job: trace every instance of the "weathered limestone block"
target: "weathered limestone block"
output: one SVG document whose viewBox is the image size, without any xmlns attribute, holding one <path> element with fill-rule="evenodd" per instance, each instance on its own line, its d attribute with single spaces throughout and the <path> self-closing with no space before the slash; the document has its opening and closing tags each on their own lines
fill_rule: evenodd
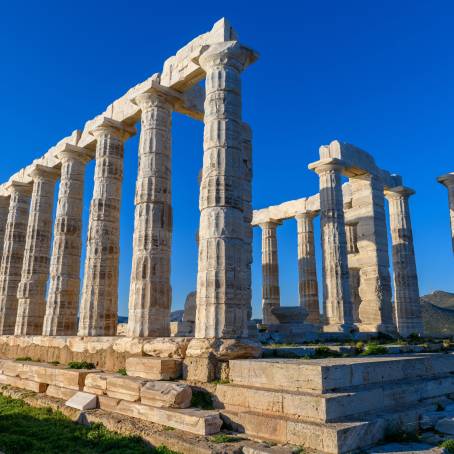
<svg viewBox="0 0 454 454">
<path fill-rule="evenodd" d="M 172 337 L 170 338 L 161 338 L 151 339 L 146 341 L 143 346 L 143 352 L 147 355 L 154 357 L 163 358 L 172 358 L 181 359 L 185 357 L 188 346 L 191 339 L 183 337 Z"/>
<path fill-rule="evenodd" d="M 84 388 L 85 380 L 87 376 L 92 373 L 96 373 L 96 370 L 75 369 L 71 369 L 55 368 L 55 381 L 53 384 L 70 389 L 81 390 Z"/>
<path fill-rule="evenodd" d="M 72 398 L 77 391 L 75 390 L 54 385 L 50 385 L 47 387 L 46 394 L 49 396 L 57 398 L 66 401 Z"/>
<path fill-rule="evenodd" d="M 452 247 L 454 252 L 454 173 L 449 173 L 440 177 L 436 180 L 445 186 L 448 190 L 448 198 L 450 214 L 451 229 Z"/>
<path fill-rule="evenodd" d="M 151 380 L 170 380 L 178 378 L 181 376 L 181 367 L 182 362 L 180 359 L 170 358 L 137 357 L 131 357 L 126 359 L 126 370 L 129 376 L 133 376 L 142 377 Z"/>
<path fill-rule="evenodd" d="M 6 186 L 10 194 L 10 202 L 5 232 L 2 259 L 0 267 L 0 335 L 7 335 L 14 334 L 18 305 L 17 290 L 22 274 L 22 268 L 25 246 L 29 213 L 30 200 L 32 189 L 32 185 L 13 181 Z"/>
<path fill-rule="evenodd" d="M 127 138 L 135 133 L 134 129 L 105 117 L 102 122 L 91 132 L 97 139 L 96 152 L 95 182 L 90 210 L 84 279 L 80 311 L 78 336 L 112 336 L 116 334 L 118 303 L 119 241 L 121 190 L 123 175 L 123 164 L 124 142 Z"/>
<path fill-rule="evenodd" d="M 182 409 L 160 408 L 145 405 L 135 402 L 129 402 L 122 399 L 113 411 L 130 416 L 142 419 L 162 425 L 171 427 L 203 436 L 210 435 L 219 432 L 222 425 L 222 421 L 217 411 L 210 411 L 195 409 Z"/>
<path fill-rule="evenodd" d="M 386 196 L 389 202 L 390 224 L 392 243 L 393 269 L 394 275 L 395 305 L 395 311 L 397 328 L 400 335 L 405 337 L 414 334 L 423 334 L 423 326 L 419 293 L 419 288 L 414 249 L 412 229 L 409 206 L 409 198 L 415 191 L 402 186 L 386 191 Z"/>
<path fill-rule="evenodd" d="M 49 275 L 50 249 L 52 234 L 52 214 L 55 183 L 60 174 L 59 170 L 36 164 L 30 174 L 33 179 L 33 187 L 22 271 L 22 277 L 17 290 L 18 308 L 14 335 L 38 335 L 42 333 L 46 302 L 45 304 L 46 288 Z"/>
<path fill-rule="evenodd" d="M 334 158 L 320 161 L 310 164 L 309 168 L 313 170 L 320 176 L 320 216 L 322 240 L 323 258 L 324 310 L 327 331 L 337 331 L 348 332 L 354 329 L 352 307 L 350 296 L 347 250 L 343 204 L 343 198 L 341 181 L 342 161 Z"/>
<path fill-rule="evenodd" d="M 90 158 L 86 150 L 72 145 L 66 145 L 65 149 L 58 154 L 61 164 L 61 178 L 59 188 L 58 201 L 54 229 L 54 237 L 50 267 L 50 281 L 43 330 L 43 336 L 77 335 L 77 318 L 79 302 L 80 284 L 80 260 L 82 244 L 81 235 L 82 225 L 83 196 L 85 165 Z"/>
<path fill-rule="evenodd" d="M 171 117 L 177 94 L 157 84 L 147 92 L 140 95 L 132 100 L 141 108 L 141 132 L 139 150 L 139 164 L 135 200 L 135 221 L 129 305 L 128 335 L 132 337 L 136 336 L 149 337 L 169 336 L 172 292 L 170 281 L 170 267 L 172 232 L 171 177 Z"/>
<path fill-rule="evenodd" d="M 65 405 L 79 410 L 88 410 L 97 408 L 98 404 L 97 401 L 97 397 L 98 396 L 83 392 L 78 392 L 67 401 L 66 401 Z"/>
<path fill-rule="evenodd" d="M 5 376 L 3 383 L 15 387 L 28 390 L 39 393 L 45 393 L 48 386 L 46 383 L 41 383 L 17 377 Z"/>
<path fill-rule="evenodd" d="M 107 396 L 98 395 L 98 400 L 100 409 L 110 412 L 115 412 L 120 401 L 120 399 L 115 398 Z"/>
<path fill-rule="evenodd" d="M 306 321 L 307 323 L 320 324 L 320 312 L 318 296 L 318 287 L 316 267 L 315 252 L 313 221 L 315 214 L 314 212 L 307 212 L 296 215 L 298 240 L 298 260 L 299 282 L 299 290 L 300 306 L 306 310 L 308 314 Z"/>
<path fill-rule="evenodd" d="M 272 313 L 272 309 L 280 306 L 279 268 L 278 263 L 278 255 L 276 230 L 280 222 L 270 221 L 260 224 L 262 231 L 262 304 L 263 324 L 279 323 L 277 318 Z"/>
<path fill-rule="evenodd" d="M 3 250 L 5 237 L 6 225 L 7 223 L 9 210 L 10 200 L 9 196 L 4 195 L 6 196 L 0 196 L 0 257 L 1 257 Z"/>
<path fill-rule="evenodd" d="M 108 396 L 116 398 L 134 402 L 140 400 L 141 389 L 148 381 L 137 376 L 124 376 L 116 374 L 114 375 L 109 375 L 107 379 L 107 387 L 106 391 Z"/>
<path fill-rule="evenodd" d="M 108 378 L 112 376 L 112 374 L 104 373 L 91 373 L 93 374 L 88 374 L 85 380 L 85 388 L 90 387 L 88 388 L 100 390 L 102 394 L 104 392 L 107 390 L 107 382 Z"/>
<path fill-rule="evenodd" d="M 242 290 L 243 281 L 239 275 L 241 271 L 241 261 L 244 257 L 244 226 L 242 193 L 244 174 L 240 165 L 242 152 L 241 86 L 240 73 L 254 58 L 253 52 L 234 41 L 210 45 L 197 61 L 206 74 L 206 90 L 204 124 L 204 155 L 199 204 L 200 210 L 199 249 L 197 288 L 197 307 L 196 338 L 236 338 L 247 335 L 247 325 L 248 309 L 245 305 Z"/>
<path fill-rule="evenodd" d="M 141 402 L 144 404 L 159 407 L 182 408 L 187 408 L 191 406 L 192 390 L 188 384 L 158 381 L 155 382 L 149 382 L 144 385 L 141 390 Z"/>
</svg>

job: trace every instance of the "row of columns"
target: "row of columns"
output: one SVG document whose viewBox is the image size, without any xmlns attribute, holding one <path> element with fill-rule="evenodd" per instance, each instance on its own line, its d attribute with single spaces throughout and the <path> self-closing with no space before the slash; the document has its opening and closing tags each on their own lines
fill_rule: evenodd
<svg viewBox="0 0 454 454">
<path fill-rule="evenodd" d="M 389 332 L 394 324 L 390 296 L 391 292 L 388 267 L 386 233 L 382 245 L 379 240 L 386 228 L 386 222 L 384 210 L 384 198 L 388 198 L 391 230 L 395 296 L 395 324 L 400 335 L 407 336 L 413 333 L 421 334 L 423 330 L 411 223 L 408 199 L 414 192 L 406 187 L 397 187 L 385 191 L 382 185 L 371 177 L 367 186 L 371 195 L 368 203 L 373 207 L 367 228 L 375 233 L 374 246 L 374 274 L 367 277 L 374 280 L 374 289 L 379 299 L 373 302 L 366 299 L 367 324 L 371 330 Z M 344 164 L 341 160 L 333 158 L 314 163 L 309 167 L 318 173 L 320 181 L 320 216 L 321 230 L 323 283 L 324 331 L 331 332 L 347 332 L 356 330 L 350 286 L 346 229 L 341 176 L 344 170 Z M 308 311 L 307 323 L 320 323 L 313 226 L 313 218 L 316 213 L 307 212 L 296 216 L 298 231 L 298 252 L 300 305 Z M 281 223 L 278 219 L 259 224 L 262 229 L 262 271 L 263 279 L 262 294 L 264 323 L 277 323 L 272 314 L 272 308 L 280 305 L 278 259 L 276 229 Z"/>
<path fill-rule="evenodd" d="M 61 165 L 59 170 L 35 164 L 31 173 L 32 185 L 13 181 L 9 186 L 10 197 L 0 201 L 0 242 L 3 246 L 0 270 L 0 335 L 48 335 L 112 336 L 116 334 L 118 305 L 119 240 L 121 193 L 123 174 L 124 141 L 136 132 L 134 128 L 105 117 L 91 133 L 96 139 L 95 156 L 91 151 L 69 144 L 57 156 Z M 241 72 L 253 57 L 252 51 L 233 41 L 210 46 L 200 57 L 199 64 L 206 74 L 206 86 L 203 172 L 200 193 L 200 218 L 196 338 L 237 338 L 247 336 L 247 322 L 251 311 L 252 215 L 251 194 L 252 162 L 251 131 L 241 118 Z M 172 295 L 170 279 L 172 228 L 171 181 L 171 116 L 180 94 L 155 83 L 149 91 L 132 99 L 141 110 L 141 129 L 138 174 L 136 186 L 132 268 L 130 290 L 128 336 L 168 336 Z M 94 193 L 91 200 L 81 301 L 79 306 L 81 240 L 85 164 L 95 158 Z M 60 182 L 55 222 L 52 226 L 52 210 L 55 184 L 59 176 Z M 52 227 L 54 232 L 52 252 L 50 257 Z M 46 286 L 49 279 L 49 286 L 46 301 Z"/>
</svg>

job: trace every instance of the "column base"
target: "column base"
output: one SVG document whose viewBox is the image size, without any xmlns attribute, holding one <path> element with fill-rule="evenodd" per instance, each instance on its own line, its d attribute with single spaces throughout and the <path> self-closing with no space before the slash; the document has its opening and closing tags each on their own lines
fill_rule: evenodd
<svg viewBox="0 0 454 454">
<path fill-rule="evenodd" d="M 322 328 L 323 332 L 328 333 L 335 333 L 352 334 L 358 331 L 358 327 L 353 324 L 349 324 L 333 323 L 332 324 L 324 325 Z"/>
</svg>

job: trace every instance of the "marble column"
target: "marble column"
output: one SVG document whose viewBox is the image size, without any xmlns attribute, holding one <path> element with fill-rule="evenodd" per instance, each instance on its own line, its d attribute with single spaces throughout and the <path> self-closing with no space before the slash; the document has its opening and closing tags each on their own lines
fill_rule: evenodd
<svg viewBox="0 0 454 454">
<path fill-rule="evenodd" d="M 396 321 L 398 332 L 401 336 L 406 337 L 412 334 L 423 334 L 423 327 L 416 265 L 409 205 L 409 197 L 414 194 L 414 190 L 400 186 L 386 191 L 385 195 L 388 199 L 389 205 L 390 224 L 392 243 L 393 270 L 394 274 L 394 290 L 395 294 L 394 298 Z"/>
<path fill-rule="evenodd" d="M 244 300 L 247 310 L 248 320 L 252 319 L 252 253 L 253 229 L 251 224 L 253 211 L 252 208 L 252 131 L 250 127 L 247 123 L 243 123 L 242 136 L 242 146 L 243 156 L 242 160 L 243 170 L 243 213 L 244 241 L 245 243 L 243 251 L 243 269 L 242 276 Z"/>
<path fill-rule="evenodd" d="M 130 286 L 128 336 L 155 337 L 165 337 L 170 335 L 170 318 L 172 298 L 172 292 L 170 279 L 171 271 L 172 217 L 171 190 L 171 121 L 174 98 L 161 89 L 154 88 L 149 92 L 138 96 L 133 100 L 141 108 L 141 131 L 139 149 L 139 165 L 135 198 L 135 217 L 132 266 Z"/>
<path fill-rule="evenodd" d="M 356 264 L 359 269 L 359 290 L 360 302 L 358 315 L 360 320 L 359 329 L 365 332 L 382 332 L 392 335 L 396 332 L 393 320 L 391 279 L 389 268 L 388 236 L 385 209 L 385 199 L 383 182 L 379 176 L 369 174 L 351 178 L 349 182 L 352 195 L 352 205 L 348 217 L 355 222 L 357 255 L 355 257 Z"/>
<path fill-rule="evenodd" d="M 280 222 L 276 221 L 270 221 L 259 224 L 262 231 L 262 316 L 264 324 L 280 323 L 272 313 L 272 309 L 280 306 L 280 297 L 279 274 L 277 238 L 277 228 Z"/>
<path fill-rule="evenodd" d="M 210 45 L 199 59 L 199 64 L 206 74 L 206 95 L 204 107 L 204 147 L 203 168 L 199 204 L 200 211 L 199 250 L 197 286 L 197 303 L 196 338 L 218 338 L 235 339 L 247 336 L 248 309 L 245 305 L 241 290 L 242 283 L 241 274 L 245 242 L 244 234 L 243 203 L 242 191 L 244 178 L 241 165 L 242 155 L 241 72 L 252 56 L 252 52 L 234 41 Z"/>
<path fill-rule="evenodd" d="M 320 313 L 318 295 L 318 287 L 316 265 L 314 235 L 313 220 L 316 215 L 314 212 L 300 213 L 295 217 L 297 224 L 298 248 L 299 293 L 300 306 L 307 310 L 308 315 L 305 321 L 307 323 L 320 324 Z"/>
<path fill-rule="evenodd" d="M 123 174 L 124 141 L 130 136 L 135 133 L 135 129 L 108 118 L 104 118 L 101 124 L 90 132 L 96 137 L 96 160 L 93 195 L 90 209 L 82 299 L 80 308 L 78 336 L 112 336 L 116 335 L 118 315 L 118 290 L 120 221 L 121 190 Z"/>
<path fill-rule="evenodd" d="M 68 144 L 57 156 L 61 163 L 61 178 L 59 187 L 58 200 L 54 229 L 54 236 L 50 269 L 50 278 L 45 317 L 44 316 L 43 336 L 74 336 L 77 332 L 77 318 L 79 305 L 80 283 L 80 266 L 82 242 L 81 236 L 82 228 L 83 197 L 85 166 L 90 158 L 85 149 Z"/>
<path fill-rule="evenodd" d="M 18 304 L 17 293 L 18 285 L 21 280 L 22 268 L 27 232 L 32 185 L 14 181 L 7 185 L 7 188 L 10 193 L 10 200 L 8 216 L 5 231 L 3 253 L 0 268 L 0 335 L 10 335 L 14 334 Z"/>
<path fill-rule="evenodd" d="M 0 196 L 0 262 L 4 245 L 6 227 L 7 223 L 9 210 L 10 200 L 10 196 Z"/>
<path fill-rule="evenodd" d="M 451 230 L 452 243 L 453 253 L 454 251 L 454 173 L 449 173 L 442 176 L 437 179 L 439 183 L 443 184 L 448 190 L 448 198 L 450 214 Z"/>
<path fill-rule="evenodd" d="M 343 168 L 343 162 L 335 157 L 310 164 L 309 168 L 314 170 L 319 175 L 320 183 L 320 215 L 323 259 L 324 311 L 326 325 L 324 331 L 343 332 L 350 332 L 355 329 L 353 322 L 352 304 L 350 295 L 347 250 L 341 176 Z"/>
<path fill-rule="evenodd" d="M 43 330 L 43 322 L 46 305 L 45 299 L 46 295 L 46 288 L 49 275 L 50 249 L 52 234 L 52 221 L 55 183 L 60 174 L 59 170 L 41 165 L 35 165 L 30 173 L 33 180 L 33 188 L 27 232 L 21 279 L 17 290 L 18 306 L 15 330 L 15 335 L 41 335 Z"/>
</svg>

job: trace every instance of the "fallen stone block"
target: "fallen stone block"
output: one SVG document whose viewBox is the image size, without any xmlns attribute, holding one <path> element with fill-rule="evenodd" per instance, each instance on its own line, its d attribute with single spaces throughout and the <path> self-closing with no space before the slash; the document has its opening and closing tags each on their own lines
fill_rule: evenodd
<svg viewBox="0 0 454 454">
<path fill-rule="evenodd" d="M 218 433 L 222 425 L 222 421 L 217 411 L 210 411 L 194 409 L 181 409 L 159 408 L 133 402 L 120 401 L 117 406 L 115 411 L 119 413 L 178 429 L 192 433 L 205 436 Z"/>
<path fill-rule="evenodd" d="M 113 376 L 113 374 L 101 373 L 91 373 L 93 374 L 88 374 L 85 379 L 85 387 L 88 387 L 92 389 L 97 389 L 102 391 L 106 391 L 107 387 L 107 380 L 109 376 Z"/>
<path fill-rule="evenodd" d="M 77 390 L 82 390 L 85 384 L 85 380 L 88 375 L 97 371 L 81 369 L 62 369 L 55 369 L 55 380 L 53 384 L 59 386 Z"/>
<path fill-rule="evenodd" d="M 170 337 L 166 338 L 157 338 L 149 340 L 144 343 L 143 348 L 144 353 L 152 357 L 165 358 L 173 358 L 182 359 L 185 357 L 187 348 L 191 339 L 183 337 Z"/>
<path fill-rule="evenodd" d="M 141 402 L 144 404 L 159 407 L 182 408 L 186 408 L 190 407 L 192 395 L 192 388 L 186 384 L 160 381 L 153 382 L 149 382 L 144 385 L 141 390 Z"/>
<path fill-rule="evenodd" d="M 182 361 L 178 359 L 168 358 L 137 357 L 131 357 L 126 359 L 126 370 L 129 376 L 136 376 L 146 378 L 150 380 L 169 380 L 176 379 L 181 377 Z"/>
<path fill-rule="evenodd" d="M 108 396 L 133 402 L 140 400 L 141 390 L 143 386 L 147 383 L 147 380 L 139 377 L 129 376 L 116 375 L 108 376 L 107 381 L 107 387 L 106 392 Z"/>
<path fill-rule="evenodd" d="M 186 357 L 184 361 L 183 368 L 183 378 L 188 381 L 197 382 L 202 382 L 204 383 L 212 381 L 216 379 L 217 366 L 217 359 L 210 357 Z"/>
<path fill-rule="evenodd" d="M 79 391 L 64 404 L 68 406 L 80 410 L 88 410 L 97 408 L 97 397 L 98 396 Z"/>
<path fill-rule="evenodd" d="M 76 392 L 75 390 L 61 387 L 59 386 L 54 385 L 50 385 L 47 387 L 46 394 L 49 396 L 64 400 L 66 401 L 72 398 Z"/>
</svg>

